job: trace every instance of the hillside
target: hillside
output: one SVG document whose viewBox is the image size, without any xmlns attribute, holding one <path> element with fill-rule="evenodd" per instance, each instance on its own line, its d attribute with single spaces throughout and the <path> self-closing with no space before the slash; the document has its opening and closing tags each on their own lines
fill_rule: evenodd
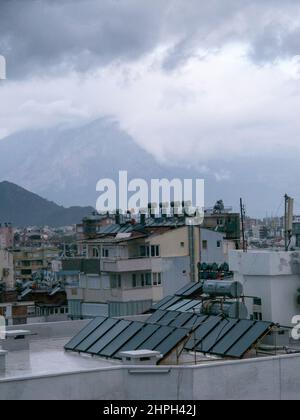
<svg viewBox="0 0 300 420">
<path fill-rule="evenodd" d="M 81 207 L 77 206 L 66 208 L 55 203 L 47 200 L 13 183 L 6 181 L 0 182 L 0 223 L 6 222 L 10 222 L 15 226 L 22 227 L 32 225 L 48 225 L 53 227 L 69 225 L 79 223 L 83 217 L 93 211 L 93 207 Z"/>
</svg>

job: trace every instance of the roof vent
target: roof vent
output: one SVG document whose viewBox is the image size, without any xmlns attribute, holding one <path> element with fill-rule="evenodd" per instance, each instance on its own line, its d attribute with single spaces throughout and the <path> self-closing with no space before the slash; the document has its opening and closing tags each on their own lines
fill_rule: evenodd
<svg viewBox="0 0 300 420">
<path fill-rule="evenodd" d="M 144 350 L 135 350 L 133 351 L 128 351 L 120 352 L 120 355 L 124 364 L 137 365 L 156 365 L 158 361 L 158 360 L 162 358 L 162 354 L 156 351 Z"/>
</svg>

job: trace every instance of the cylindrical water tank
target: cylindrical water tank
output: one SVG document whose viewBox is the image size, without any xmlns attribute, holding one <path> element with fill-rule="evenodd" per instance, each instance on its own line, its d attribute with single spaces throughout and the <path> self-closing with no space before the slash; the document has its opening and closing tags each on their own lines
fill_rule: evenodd
<svg viewBox="0 0 300 420">
<path fill-rule="evenodd" d="M 229 318 L 233 318 L 246 319 L 248 315 L 248 311 L 245 304 L 240 302 L 226 302 L 222 303 L 218 302 L 204 302 L 201 309 L 201 312 L 208 315 L 218 315 L 223 314 Z"/>
<path fill-rule="evenodd" d="M 214 296 L 225 296 L 231 298 L 238 298 L 242 296 L 243 292 L 243 287 L 241 283 L 236 281 L 232 281 L 224 280 L 220 281 L 212 280 L 208 280 L 204 282 L 203 287 L 203 292 L 206 294 Z"/>
</svg>

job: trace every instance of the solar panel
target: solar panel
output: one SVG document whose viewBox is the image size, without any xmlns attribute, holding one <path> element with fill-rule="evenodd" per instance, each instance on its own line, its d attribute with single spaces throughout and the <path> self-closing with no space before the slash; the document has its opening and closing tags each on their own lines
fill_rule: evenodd
<svg viewBox="0 0 300 420">
<path fill-rule="evenodd" d="M 193 317 L 193 314 L 189 313 L 185 312 L 187 313 L 180 313 L 169 325 L 169 326 L 173 326 L 179 328 L 183 326 Z"/>
<path fill-rule="evenodd" d="M 167 311 L 157 310 L 145 321 L 148 323 L 158 323 L 158 321 L 162 318 L 163 318 Z"/>
<path fill-rule="evenodd" d="M 107 318 L 102 324 L 89 335 L 77 346 L 75 350 L 78 351 L 86 352 L 93 344 L 111 328 L 117 323 L 119 322 L 119 320 L 111 318 Z"/>
<path fill-rule="evenodd" d="M 89 323 L 76 335 L 65 345 L 65 349 L 68 350 L 73 350 L 89 335 L 107 319 L 104 317 L 98 317 L 96 318 L 95 318 Z"/>
<path fill-rule="evenodd" d="M 169 335 L 174 331 L 174 328 L 166 326 L 160 326 L 158 330 L 145 341 L 139 346 L 139 349 L 143 349 L 152 350 L 157 346 Z"/>
<path fill-rule="evenodd" d="M 180 307 L 180 311 L 183 312 L 187 312 L 194 308 L 195 307 L 200 305 L 201 307 L 201 302 L 198 301 L 200 300 L 190 300 L 189 302 L 184 305 L 185 306 Z"/>
<path fill-rule="evenodd" d="M 153 334 L 160 328 L 159 325 L 151 324 L 147 324 L 135 335 L 119 350 L 119 352 L 124 351 L 136 350 L 138 348 Z"/>
<path fill-rule="evenodd" d="M 100 338 L 95 342 L 93 346 L 90 347 L 87 352 L 93 354 L 101 354 L 101 350 L 106 346 L 112 342 L 115 338 L 131 324 L 131 321 L 120 320 L 117 324 L 116 324 Z"/>
<path fill-rule="evenodd" d="M 140 322 L 134 321 L 136 322 L 133 322 L 110 343 L 105 347 L 101 350 L 101 355 L 107 357 L 113 357 L 125 343 L 129 341 L 134 335 L 143 328 L 144 324 Z"/>
<path fill-rule="evenodd" d="M 186 337 L 188 333 L 187 330 L 177 328 L 166 338 L 156 347 L 153 350 L 158 351 L 165 356 L 167 354 L 177 345 Z"/>
<path fill-rule="evenodd" d="M 199 343 L 206 336 L 219 324 L 221 320 L 220 317 L 214 316 L 210 316 L 212 317 L 208 317 L 205 321 L 200 324 L 196 330 L 192 333 L 191 337 L 187 343 L 185 347 L 187 350 L 191 350 L 195 348 Z"/>
<path fill-rule="evenodd" d="M 167 296 L 158 302 L 152 305 L 152 309 L 157 310 L 161 308 L 161 306 L 165 305 L 166 304 L 171 301 L 174 297 L 175 296 Z"/>
<path fill-rule="evenodd" d="M 184 328 L 190 329 L 194 329 L 207 319 L 209 317 L 206 315 L 193 315 L 192 314 L 188 312 L 188 314 L 192 315 L 192 316 L 190 320 L 184 325 Z"/>
<path fill-rule="evenodd" d="M 167 308 L 168 310 L 175 311 L 179 310 L 180 308 L 184 306 L 191 301 L 187 299 L 181 299 L 180 301 L 174 304 L 173 304 Z"/>
<path fill-rule="evenodd" d="M 218 344 L 211 349 L 211 352 L 215 354 L 222 355 L 226 355 L 227 351 L 254 325 L 254 322 L 249 320 L 240 320 L 229 332 L 229 333 L 224 336 L 218 343 Z"/>
<path fill-rule="evenodd" d="M 202 306 L 202 302 L 199 302 L 197 305 L 187 311 L 188 312 L 190 312 L 195 313 L 199 315 L 201 312 Z"/>
<path fill-rule="evenodd" d="M 188 284 L 184 286 L 175 293 L 176 296 L 182 296 L 186 294 L 195 284 L 196 283 L 188 283 Z"/>
<path fill-rule="evenodd" d="M 250 349 L 253 344 L 270 328 L 271 324 L 266 322 L 259 322 L 254 325 L 227 351 L 226 356 L 237 357 L 242 357 L 246 351 Z"/>
<path fill-rule="evenodd" d="M 166 311 L 164 315 L 161 319 L 159 319 L 158 323 L 161 325 L 169 325 L 172 321 L 176 319 L 180 313 L 179 312 L 171 311 Z"/>
<path fill-rule="evenodd" d="M 203 288 L 203 284 L 201 282 L 197 282 L 199 283 L 194 284 L 193 287 L 186 292 L 185 296 L 190 296 L 196 293 L 201 293 Z"/>
<path fill-rule="evenodd" d="M 236 319 L 225 319 L 221 321 L 221 323 L 214 328 L 199 344 L 198 342 L 197 350 L 205 353 L 209 352 L 212 347 L 216 345 L 219 340 L 223 338 L 222 337 L 228 333 L 228 331 L 239 321 Z"/>
<path fill-rule="evenodd" d="M 170 307 L 175 304 L 179 301 L 181 301 L 181 298 L 177 296 L 173 296 L 170 300 L 159 307 L 160 310 L 164 310 Z"/>
</svg>

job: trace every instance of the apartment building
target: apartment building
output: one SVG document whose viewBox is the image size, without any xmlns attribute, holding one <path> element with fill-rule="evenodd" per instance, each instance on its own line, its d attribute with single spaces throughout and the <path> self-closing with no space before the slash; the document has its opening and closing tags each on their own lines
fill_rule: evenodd
<svg viewBox="0 0 300 420">
<path fill-rule="evenodd" d="M 11 224 L 12 223 L 0 223 L 0 249 L 5 249 L 14 247 L 13 246 L 13 239 L 14 237 L 13 228 Z"/>
<path fill-rule="evenodd" d="M 14 271 L 13 254 L 10 252 L 6 250 L 0 249 L 0 285 L 2 282 L 2 288 L 4 287 L 6 290 L 11 289 L 14 287 Z"/>
<path fill-rule="evenodd" d="M 187 226 L 184 220 L 179 218 L 170 218 L 166 219 L 150 217 L 141 223 L 128 222 L 123 224 L 110 224 L 102 228 L 93 239 L 85 239 L 79 242 L 78 249 L 82 249 L 82 255 L 75 258 L 63 259 L 62 264 L 69 307 L 70 316 L 76 318 L 95 316 L 100 314 L 112 316 L 132 315 L 141 313 L 149 309 L 152 304 L 173 293 L 189 281 L 198 281 L 198 264 L 202 255 L 210 256 L 211 262 L 224 262 L 226 258 L 224 235 L 213 231 L 208 231 L 197 226 Z"/>
<path fill-rule="evenodd" d="M 34 274 L 41 270 L 51 270 L 51 262 L 59 257 L 59 249 L 52 247 L 43 247 L 39 248 L 33 247 L 26 247 L 22 248 L 14 249 L 13 251 L 15 280 L 18 281 L 24 282 L 32 280 Z"/>
</svg>

